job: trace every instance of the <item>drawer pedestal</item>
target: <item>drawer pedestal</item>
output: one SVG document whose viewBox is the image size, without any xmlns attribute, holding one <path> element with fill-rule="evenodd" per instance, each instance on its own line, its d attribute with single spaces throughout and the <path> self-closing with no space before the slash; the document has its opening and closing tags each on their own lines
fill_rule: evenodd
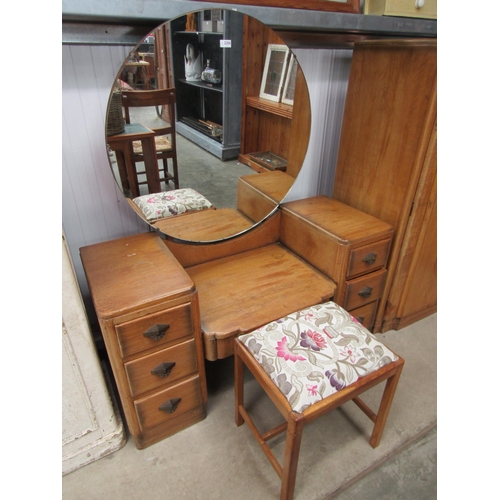
<svg viewBox="0 0 500 500">
<path fill-rule="evenodd" d="M 144 448 L 205 418 L 207 397 L 198 296 L 193 282 L 156 233 L 147 233 L 81 248 L 81 256 L 129 430 L 138 448 Z"/>
<path fill-rule="evenodd" d="M 372 216 L 325 196 L 319 196 L 286 203 L 281 206 L 282 216 L 280 230 L 280 239 L 282 243 L 334 281 L 337 286 L 334 301 L 348 311 L 367 328 L 373 331 L 378 331 L 379 325 L 374 324 L 376 312 L 382 305 L 379 301 L 385 287 L 386 265 L 391 247 L 393 230 L 390 225 Z"/>
</svg>

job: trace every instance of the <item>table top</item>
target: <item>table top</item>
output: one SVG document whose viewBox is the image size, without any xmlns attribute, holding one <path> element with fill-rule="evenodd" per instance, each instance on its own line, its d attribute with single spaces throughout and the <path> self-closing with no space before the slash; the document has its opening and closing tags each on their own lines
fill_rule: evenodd
<svg viewBox="0 0 500 500">
<path fill-rule="evenodd" d="M 160 238 L 154 233 L 145 233 L 87 246 L 79 249 L 96 310 L 103 319 L 112 318 L 153 304 L 191 294 L 195 289 L 194 284 Z"/>
<path fill-rule="evenodd" d="M 252 227 L 253 223 L 237 210 L 230 208 L 223 208 L 214 210 L 210 209 L 191 213 L 176 217 L 173 217 L 153 222 L 153 225 L 166 234 L 174 238 L 191 241 L 200 241 L 204 242 L 222 239 L 235 235 Z"/>
<path fill-rule="evenodd" d="M 383 237 L 392 235 L 393 230 L 391 225 L 375 217 L 343 203 L 320 194 L 319 196 L 283 203 L 281 209 L 284 215 L 303 219 L 313 226 L 319 231 L 343 244 L 350 243 L 359 243 L 364 240 Z"/>
<path fill-rule="evenodd" d="M 266 246 L 185 269 L 195 283 L 199 293 L 202 329 L 206 336 L 218 339 L 226 339 L 255 329 L 276 319 L 303 308 L 329 300 L 333 297 L 337 285 L 279 243 Z"/>
<path fill-rule="evenodd" d="M 118 142 L 124 140 L 139 140 L 147 137 L 151 137 L 155 135 L 155 132 L 152 130 L 139 123 L 133 123 L 129 124 L 125 124 L 125 128 L 124 132 L 114 135 L 106 137 L 108 142 Z"/>
<path fill-rule="evenodd" d="M 265 172 L 261 174 L 257 174 L 247 175 L 240 178 L 241 181 L 258 190 L 262 194 L 266 195 L 273 201 L 280 203 L 284 198 L 291 188 L 296 179 L 280 170 L 275 171 Z"/>
</svg>

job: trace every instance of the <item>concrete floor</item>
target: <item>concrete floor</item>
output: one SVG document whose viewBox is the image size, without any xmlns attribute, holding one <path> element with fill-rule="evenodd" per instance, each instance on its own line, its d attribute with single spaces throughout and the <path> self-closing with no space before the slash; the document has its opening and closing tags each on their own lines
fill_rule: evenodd
<svg viewBox="0 0 500 500">
<path fill-rule="evenodd" d="M 323 500 L 334 498 L 342 500 L 401 499 L 410 500 L 431 499 L 437 496 L 436 391 L 436 314 L 403 329 L 378 335 L 382 341 L 405 359 L 405 365 L 380 447 L 373 449 L 367 444 L 372 424 L 352 402 L 309 425 L 304 430 L 294 499 Z M 138 450 L 130 438 L 122 449 L 63 477 L 62 482 L 62 498 L 69 500 L 95 500 L 107 498 L 160 500 L 165 498 L 263 500 L 279 498 L 279 479 L 246 426 L 236 427 L 234 420 L 233 370 L 232 358 L 215 362 L 206 362 L 209 394 L 207 419 L 144 450 Z M 246 404 L 259 427 L 264 429 L 281 421 L 281 417 L 252 377 L 248 373 L 245 384 Z M 366 393 L 364 400 L 375 408 L 381 394 L 377 386 Z M 283 440 L 281 436 L 272 441 L 272 448 L 281 459 Z"/>
</svg>

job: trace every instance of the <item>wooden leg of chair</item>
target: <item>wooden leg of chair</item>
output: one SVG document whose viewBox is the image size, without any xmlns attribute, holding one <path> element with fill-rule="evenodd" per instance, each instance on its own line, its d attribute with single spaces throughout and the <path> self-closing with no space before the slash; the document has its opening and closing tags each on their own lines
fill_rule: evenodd
<svg viewBox="0 0 500 500">
<path fill-rule="evenodd" d="M 138 197 L 140 194 L 137 175 L 136 166 L 133 156 L 132 144 L 129 141 L 125 146 L 123 150 L 130 190 L 132 198 Z"/>
<path fill-rule="evenodd" d="M 174 184 L 176 189 L 179 189 L 179 183 L 178 168 L 176 155 L 174 155 L 172 159 L 173 163 L 173 168 Z"/>
<path fill-rule="evenodd" d="M 125 159 L 123 152 L 120 150 L 115 151 L 115 156 L 121 184 L 124 191 L 130 191 L 130 187 L 129 183 L 128 176 Z"/>
<path fill-rule="evenodd" d="M 244 401 L 244 388 L 243 384 L 244 374 L 244 367 L 243 362 L 239 355 L 238 350 L 239 349 L 238 345 L 235 345 L 234 354 L 234 362 L 235 384 L 235 420 L 237 426 L 241 426 L 244 422 L 243 418 L 240 413 L 239 410 L 240 405 L 243 405 Z"/>
<path fill-rule="evenodd" d="M 398 383 L 402 370 L 404 364 L 400 364 L 396 372 L 392 377 L 388 378 L 386 384 L 379 409 L 378 411 L 370 441 L 370 445 L 375 448 L 379 445 L 386 422 L 391 406 Z"/>
<path fill-rule="evenodd" d="M 169 184 L 169 176 L 168 163 L 168 159 L 166 158 L 162 158 L 164 177 L 165 182 L 165 186 L 166 188 Z"/>
<path fill-rule="evenodd" d="M 281 491 L 280 500 L 293 500 L 295 485 L 297 471 L 298 461 L 301 443 L 302 432 L 305 421 L 302 416 L 295 418 L 292 414 L 288 418 L 288 424 L 285 448 L 283 470 L 281 480 Z"/>
</svg>

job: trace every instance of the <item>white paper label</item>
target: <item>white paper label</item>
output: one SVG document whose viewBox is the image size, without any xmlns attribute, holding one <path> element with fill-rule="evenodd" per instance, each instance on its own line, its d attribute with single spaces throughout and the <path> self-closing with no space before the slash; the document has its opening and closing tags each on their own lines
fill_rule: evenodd
<svg viewBox="0 0 500 500">
<path fill-rule="evenodd" d="M 227 40 L 223 39 L 221 40 L 220 41 L 220 47 L 223 48 L 231 48 L 231 40 Z"/>
</svg>

